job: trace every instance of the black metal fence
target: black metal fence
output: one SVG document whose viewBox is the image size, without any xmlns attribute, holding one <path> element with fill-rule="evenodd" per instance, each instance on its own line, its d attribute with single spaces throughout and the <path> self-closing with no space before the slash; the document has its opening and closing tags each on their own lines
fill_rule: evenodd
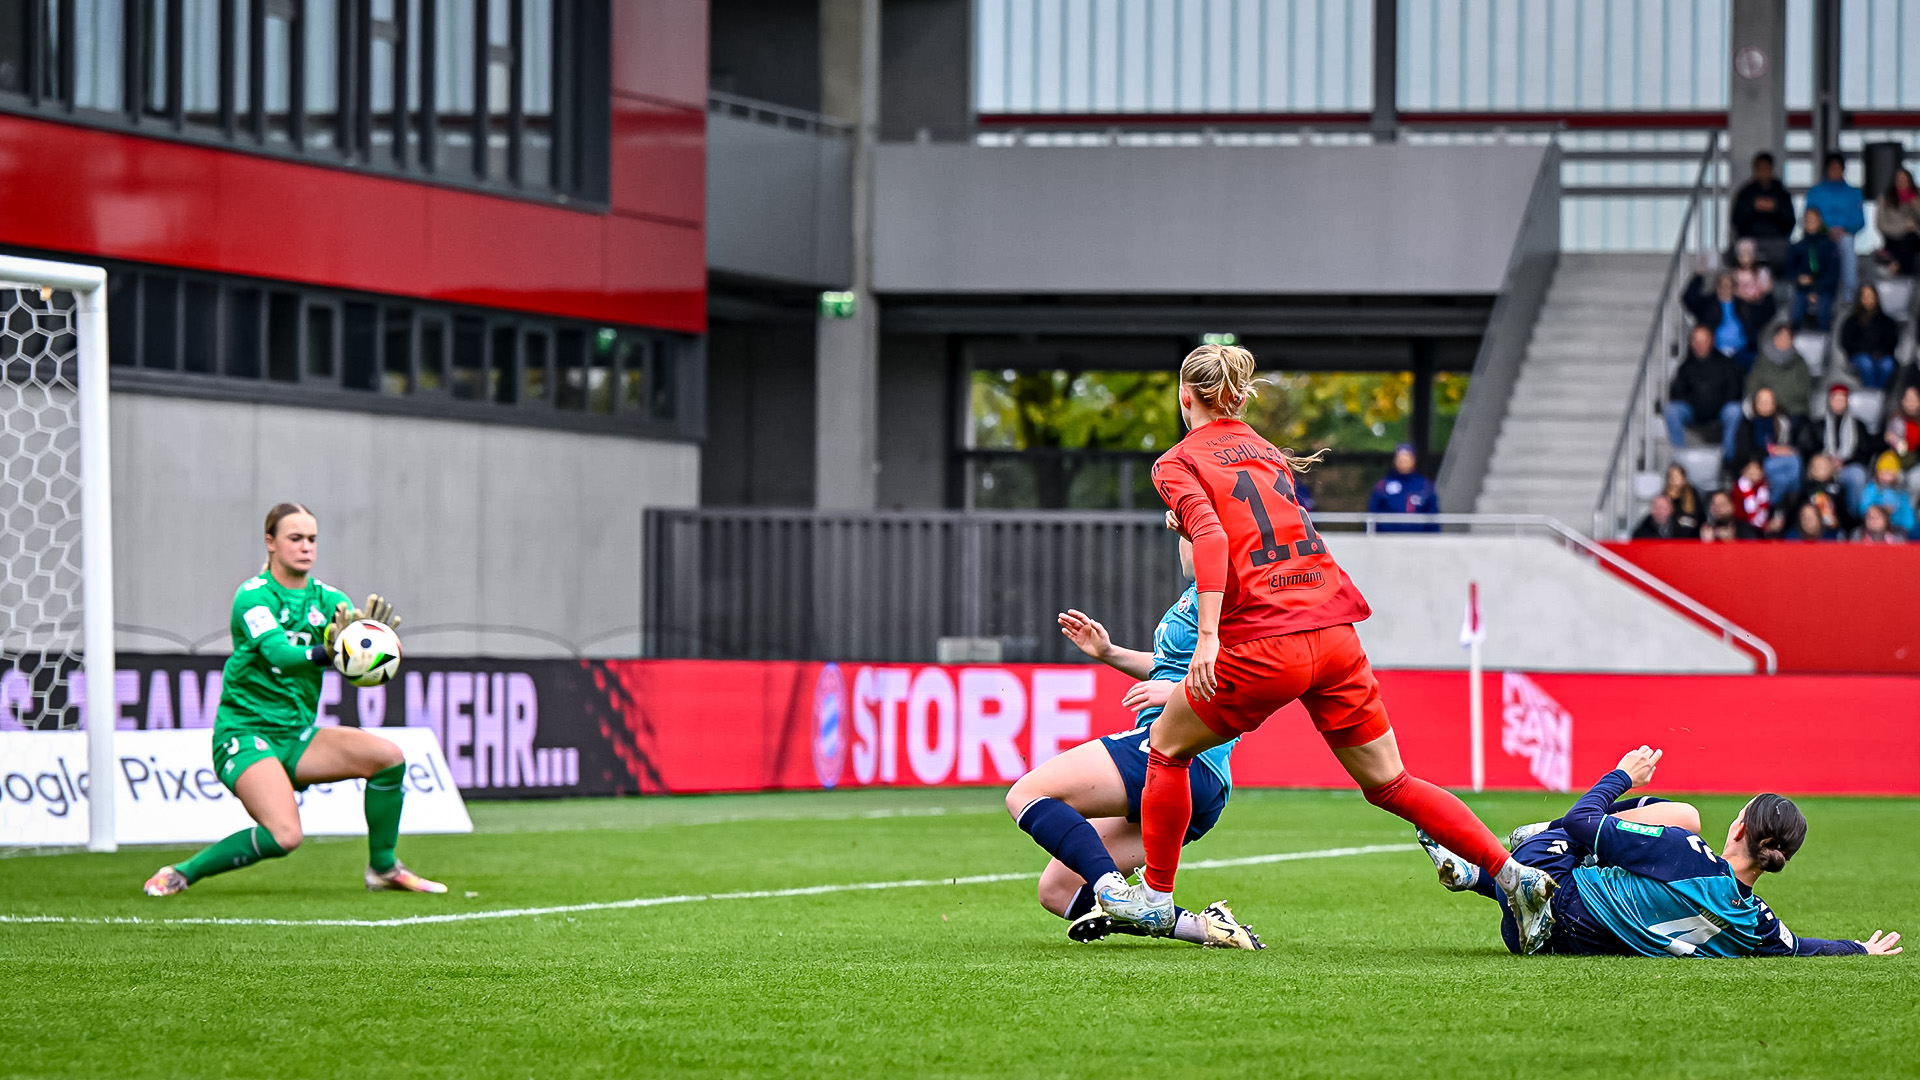
<svg viewBox="0 0 1920 1080">
<path fill-rule="evenodd" d="M 1056 629 L 1055 614 L 1074 606 L 1103 621 L 1118 644 L 1145 649 L 1160 616 L 1183 588 L 1175 540 L 1158 512 L 896 512 L 854 513 L 763 510 L 653 509 L 646 516 L 644 650 L 648 657 L 857 660 L 923 662 L 936 660 L 941 638 L 992 639 L 1006 661 L 1062 661 L 1081 657 Z"/>
</svg>

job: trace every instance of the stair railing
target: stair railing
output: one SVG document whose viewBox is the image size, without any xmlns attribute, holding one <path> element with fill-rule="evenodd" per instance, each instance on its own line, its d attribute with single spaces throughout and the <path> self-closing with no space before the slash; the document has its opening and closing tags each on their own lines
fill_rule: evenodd
<svg viewBox="0 0 1920 1080">
<path fill-rule="evenodd" d="M 1726 209 L 1726 170 L 1721 164 L 1720 132 L 1712 132 L 1702 153 L 1652 319 L 1605 477 L 1593 514 L 1593 535 L 1598 538 L 1625 538 L 1644 501 L 1635 488 L 1637 476 L 1659 471 L 1671 457 L 1662 413 L 1672 364 L 1685 348 L 1689 322 L 1681 303 L 1682 272 L 1689 252 L 1695 253 L 1701 266 L 1717 266 L 1724 246 L 1723 225 Z"/>
</svg>

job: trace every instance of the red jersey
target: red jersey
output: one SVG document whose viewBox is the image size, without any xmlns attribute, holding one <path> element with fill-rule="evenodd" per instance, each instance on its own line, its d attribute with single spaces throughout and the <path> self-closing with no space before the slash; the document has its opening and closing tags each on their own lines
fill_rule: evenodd
<svg viewBox="0 0 1920 1080">
<path fill-rule="evenodd" d="M 1223 593 L 1220 637 L 1223 647 L 1271 636 L 1355 623 L 1372 614 L 1359 590 L 1334 560 L 1297 499 L 1291 473 L 1281 453 L 1240 419 L 1221 419 L 1195 429 L 1154 463 L 1153 483 L 1193 544 L 1197 591 Z"/>
</svg>

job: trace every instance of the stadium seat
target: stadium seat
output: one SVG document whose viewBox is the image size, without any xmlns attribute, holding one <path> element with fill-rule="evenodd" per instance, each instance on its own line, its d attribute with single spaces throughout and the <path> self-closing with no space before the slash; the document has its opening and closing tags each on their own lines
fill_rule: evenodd
<svg viewBox="0 0 1920 1080">
<path fill-rule="evenodd" d="M 1641 504 L 1648 503 L 1656 495 L 1662 491 L 1664 484 L 1664 473 L 1655 471 L 1634 472 L 1632 479 L 1632 491 L 1634 499 Z"/>
<path fill-rule="evenodd" d="M 1803 331 L 1795 333 L 1793 343 L 1795 350 L 1805 360 L 1813 374 L 1817 377 L 1823 375 L 1826 369 L 1830 342 L 1829 334 Z"/>
<path fill-rule="evenodd" d="M 1722 488 L 1721 477 L 1722 456 L 1719 447 L 1683 447 L 1674 449 L 1673 453 L 1675 462 L 1680 464 L 1694 486 L 1703 492 L 1712 492 Z"/>
<path fill-rule="evenodd" d="M 1882 308 L 1896 321 L 1904 323 L 1910 319 L 1914 287 L 1913 279 L 1906 278 L 1889 278 L 1875 283 L 1879 292 Z"/>
<path fill-rule="evenodd" d="M 1849 400 L 1849 413 L 1862 421 L 1871 431 L 1879 432 L 1885 408 L 1885 391 L 1863 388 L 1854 391 Z"/>
</svg>

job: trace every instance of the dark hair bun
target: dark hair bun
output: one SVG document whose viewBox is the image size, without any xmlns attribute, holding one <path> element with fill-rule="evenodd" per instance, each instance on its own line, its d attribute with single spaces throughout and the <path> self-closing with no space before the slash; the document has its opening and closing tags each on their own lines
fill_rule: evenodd
<svg viewBox="0 0 1920 1080">
<path fill-rule="evenodd" d="M 1751 857 L 1762 872 L 1779 873 L 1804 842 L 1807 827 L 1804 816 L 1790 799 L 1770 792 L 1756 796 L 1748 805 L 1742 819 L 1747 829 L 1747 848 Z"/>
<path fill-rule="evenodd" d="M 1762 872 L 1775 873 L 1780 872 L 1788 862 L 1788 856 L 1776 846 L 1776 842 L 1769 838 L 1760 842 L 1756 855 L 1756 859 Z"/>
</svg>

